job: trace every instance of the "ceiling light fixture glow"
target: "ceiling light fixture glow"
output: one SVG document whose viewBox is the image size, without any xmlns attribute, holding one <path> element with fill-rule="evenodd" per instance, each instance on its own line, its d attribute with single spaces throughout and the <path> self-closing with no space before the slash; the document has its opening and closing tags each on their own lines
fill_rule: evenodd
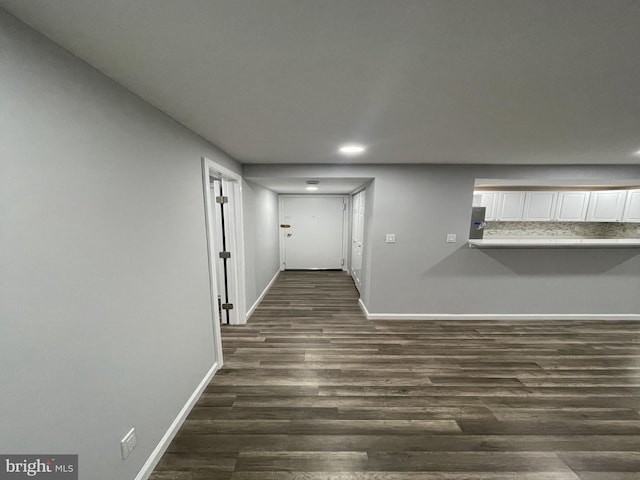
<svg viewBox="0 0 640 480">
<path fill-rule="evenodd" d="M 632 154 L 635 156 L 640 156 L 640 150 L 636 151 Z"/>
<path fill-rule="evenodd" d="M 346 144 L 339 147 L 339 152 L 344 155 L 352 156 L 361 154 L 366 151 L 366 147 L 362 145 L 358 144 Z"/>
<path fill-rule="evenodd" d="M 304 182 L 308 185 L 306 188 L 307 191 L 314 191 L 318 190 L 318 189 L 317 185 L 320 183 L 319 180 L 307 180 Z"/>
</svg>

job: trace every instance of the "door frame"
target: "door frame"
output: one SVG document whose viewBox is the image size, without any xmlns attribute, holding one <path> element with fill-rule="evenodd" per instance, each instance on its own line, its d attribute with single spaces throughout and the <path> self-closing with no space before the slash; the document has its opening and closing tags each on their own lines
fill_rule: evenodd
<svg viewBox="0 0 640 480">
<path fill-rule="evenodd" d="M 362 238 L 363 249 L 361 255 L 361 263 L 364 259 L 364 246 L 365 242 L 364 239 L 366 227 L 366 206 L 367 188 L 362 188 L 350 194 L 350 220 L 351 218 L 350 227 L 350 238 L 351 242 L 349 244 L 350 247 L 349 252 L 350 256 L 349 263 L 349 273 L 354 280 L 354 283 L 359 293 L 361 293 L 363 284 L 362 277 L 362 262 L 360 266 L 360 276 L 357 281 L 353 271 L 354 262 L 353 249 L 353 244 L 355 232 L 354 229 L 354 206 L 356 198 L 360 193 L 364 195 L 364 205 L 365 216 L 363 217 L 361 234 Z"/>
<path fill-rule="evenodd" d="M 217 294 L 218 290 L 216 272 L 216 258 L 214 246 L 214 236 L 215 220 L 212 214 L 212 205 L 215 205 L 215 199 L 211 196 L 210 177 L 216 177 L 236 184 L 229 193 L 230 219 L 233 225 L 227 248 L 235 259 L 231 266 L 233 273 L 233 285 L 231 289 L 234 297 L 230 300 L 234 305 L 235 314 L 231 319 L 230 324 L 246 324 L 245 265 L 243 217 L 242 194 L 242 176 L 238 174 L 209 158 L 202 157 L 202 177 L 204 196 L 205 217 L 209 273 L 212 317 L 216 347 L 222 357 L 222 350 L 220 330 L 220 320 L 217 301 Z"/>
<path fill-rule="evenodd" d="M 213 231 L 214 237 L 213 241 L 214 253 L 225 251 L 232 253 L 230 259 L 224 259 L 214 254 L 213 259 L 216 266 L 215 270 L 219 291 L 217 291 L 219 302 L 224 303 L 228 302 L 237 306 L 237 297 L 235 293 L 236 285 L 236 271 L 233 267 L 237 260 L 235 237 L 236 236 L 235 219 L 233 215 L 233 207 L 235 203 L 235 191 L 238 183 L 217 175 L 210 177 L 210 190 L 212 198 L 222 195 L 232 200 L 222 204 L 214 204 L 210 211 L 213 211 L 214 226 Z M 237 308 L 224 311 L 222 323 L 226 320 L 228 324 L 238 324 L 237 318 L 238 314 Z M 217 311 L 220 315 L 220 307 Z"/>
<path fill-rule="evenodd" d="M 343 211 L 342 251 L 343 259 L 342 271 L 349 271 L 350 265 L 350 227 L 349 223 L 350 217 L 351 199 L 350 195 L 334 194 L 319 195 L 297 194 L 280 194 L 278 199 L 279 205 L 279 225 L 284 224 L 284 198 L 326 198 L 331 197 L 343 199 L 345 207 Z M 285 230 L 279 226 L 280 271 L 286 270 L 285 261 L 285 251 L 284 236 Z"/>
</svg>

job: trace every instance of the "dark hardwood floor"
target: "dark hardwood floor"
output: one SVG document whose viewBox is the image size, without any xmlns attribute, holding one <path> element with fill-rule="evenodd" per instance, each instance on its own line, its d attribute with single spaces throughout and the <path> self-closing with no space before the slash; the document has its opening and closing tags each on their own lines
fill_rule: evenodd
<svg viewBox="0 0 640 480">
<path fill-rule="evenodd" d="M 357 293 L 349 276 L 338 272 L 283 272 L 246 326 L 223 326 L 224 368 L 217 373 L 152 475 L 151 480 L 221 479 L 244 480 L 370 480 L 377 479 L 464 480 L 497 479 L 520 480 L 640 480 L 640 322 L 604 321 L 366 321 L 357 306 Z"/>
</svg>

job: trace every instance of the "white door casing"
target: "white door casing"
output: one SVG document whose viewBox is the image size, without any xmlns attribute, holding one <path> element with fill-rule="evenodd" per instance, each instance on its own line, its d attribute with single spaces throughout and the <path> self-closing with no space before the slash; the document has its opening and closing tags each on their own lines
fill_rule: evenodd
<svg viewBox="0 0 640 480">
<path fill-rule="evenodd" d="M 351 254 L 351 275 L 358 290 L 361 291 L 362 285 L 362 278 L 361 274 L 363 254 L 364 236 L 365 200 L 366 195 L 364 190 L 352 196 L 352 231 Z"/>
<path fill-rule="evenodd" d="M 222 305 L 222 323 L 239 324 L 239 310 L 235 308 L 238 301 L 237 291 L 239 287 L 236 264 L 238 255 L 236 219 L 234 213 L 237 200 L 237 191 L 238 182 L 234 180 L 229 180 L 223 177 L 219 178 L 213 177 L 212 186 L 212 200 L 221 197 L 226 200 L 221 203 L 214 201 L 211 206 L 214 223 L 213 233 L 214 257 L 217 285 L 217 297 L 220 305 Z M 233 309 L 225 309 L 225 305 L 233 305 Z M 221 256 L 223 252 L 229 253 L 230 257 Z"/>
<path fill-rule="evenodd" d="M 220 227 L 221 223 L 221 213 L 220 204 L 215 202 L 215 198 L 221 194 L 221 179 L 215 179 L 211 184 L 211 194 L 212 202 L 210 205 L 210 214 L 213 221 L 212 226 L 212 249 L 214 267 L 214 271 L 216 279 L 216 286 L 214 290 L 214 298 L 217 312 L 220 314 L 220 310 L 219 305 L 227 300 L 223 292 L 225 281 L 225 277 L 223 265 L 223 260 L 219 257 L 217 253 L 223 250 L 223 232 Z M 220 319 L 221 323 L 225 323 L 226 319 L 223 313 Z"/>
<path fill-rule="evenodd" d="M 280 195 L 280 215 L 281 265 L 281 269 L 345 269 L 345 242 L 347 229 L 345 223 L 347 218 L 346 211 L 348 197 L 332 195 Z"/>
<path fill-rule="evenodd" d="M 242 213 L 242 176 L 211 160 L 203 157 L 202 161 L 203 179 L 205 198 L 205 213 L 210 276 L 212 312 L 212 319 L 214 326 L 214 339 L 219 348 L 219 356 L 221 360 L 222 354 L 220 331 L 220 318 L 218 311 L 219 272 L 220 268 L 219 259 L 219 240 L 215 229 L 216 223 L 215 213 L 216 207 L 220 208 L 215 199 L 216 195 L 210 185 L 210 177 L 219 178 L 222 182 L 223 194 L 228 197 L 229 201 L 225 206 L 226 237 L 228 241 L 227 250 L 231 252 L 234 261 L 230 263 L 227 280 L 232 303 L 234 307 L 230 316 L 230 323 L 239 324 L 246 324 L 246 312 L 244 266 L 244 239 Z"/>
</svg>

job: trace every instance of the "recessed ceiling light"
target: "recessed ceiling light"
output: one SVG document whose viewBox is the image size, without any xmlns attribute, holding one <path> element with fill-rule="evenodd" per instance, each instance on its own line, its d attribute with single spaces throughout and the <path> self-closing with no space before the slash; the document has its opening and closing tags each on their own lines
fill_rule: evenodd
<svg viewBox="0 0 640 480">
<path fill-rule="evenodd" d="M 314 191 L 318 190 L 317 184 L 321 183 L 317 180 L 308 180 L 304 182 L 308 185 L 306 188 L 306 190 L 310 191 Z"/>
<path fill-rule="evenodd" d="M 339 149 L 339 152 L 344 155 L 350 155 L 348 156 L 358 155 L 364 153 L 366 149 L 366 147 L 362 145 L 358 144 L 344 144 L 346 145 L 342 145 Z"/>
</svg>

